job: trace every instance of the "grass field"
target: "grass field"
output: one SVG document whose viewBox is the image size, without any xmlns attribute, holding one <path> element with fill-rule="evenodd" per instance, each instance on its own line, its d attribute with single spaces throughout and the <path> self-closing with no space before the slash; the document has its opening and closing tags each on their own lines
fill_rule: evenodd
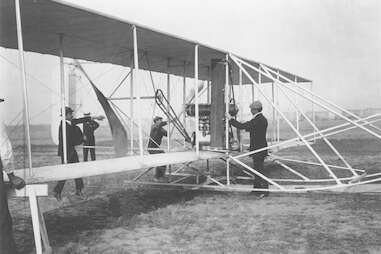
<svg viewBox="0 0 381 254">
<path fill-rule="evenodd" d="M 381 253 L 381 195 L 355 194 L 272 194 L 267 198 L 260 200 L 249 194 L 220 193 L 170 189 L 163 187 L 138 186 L 126 185 L 124 181 L 133 177 L 138 172 L 132 172 L 85 179 L 89 200 L 83 201 L 77 199 L 73 196 L 74 186 L 70 180 L 65 187 L 63 202 L 59 203 L 52 197 L 40 199 L 54 253 L 298 253 Z M 354 167 L 362 168 L 370 172 L 381 172 L 381 142 L 357 131 L 336 137 L 332 141 Z M 33 237 L 27 200 L 11 199 L 10 206 L 14 221 L 15 237 L 21 253 L 29 253 L 33 251 Z M 40 165 L 57 164 L 56 147 L 52 145 L 34 145 L 34 160 Z M 296 147 L 280 151 L 279 155 L 306 160 L 313 160 L 312 155 L 303 147 Z M 339 164 L 337 159 L 322 142 L 317 142 L 314 146 L 323 156 L 328 163 Z M 299 170 L 303 170 L 313 177 L 322 177 L 324 173 L 316 168 L 293 165 Z M 278 176 L 282 174 L 279 168 L 270 163 L 265 163 L 269 176 Z M 223 170 L 224 164 L 215 162 L 213 165 L 214 171 Z M 111 154 L 105 153 L 99 158 L 108 158 Z M 199 163 L 199 168 L 204 167 L 204 163 Z M 54 182 L 48 188 L 53 189 Z M 19 147 L 20 159 L 22 152 Z"/>
</svg>

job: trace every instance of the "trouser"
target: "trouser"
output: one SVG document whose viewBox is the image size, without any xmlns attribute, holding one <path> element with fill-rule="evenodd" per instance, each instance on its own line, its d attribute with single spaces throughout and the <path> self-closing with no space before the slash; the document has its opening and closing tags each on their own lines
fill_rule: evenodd
<svg viewBox="0 0 381 254">
<path fill-rule="evenodd" d="M 160 166 L 155 168 L 155 178 L 160 178 L 164 176 L 165 176 L 166 170 L 166 166 Z M 164 153 L 164 151 L 162 150 L 149 150 L 147 151 L 151 154 L 155 154 Z"/>
<path fill-rule="evenodd" d="M 83 151 L 84 161 L 88 161 L 88 153 L 90 150 L 90 156 L 92 161 L 95 161 L 96 159 L 95 148 L 83 148 Z"/>
<path fill-rule="evenodd" d="M 253 159 L 253 166 L 254 170 L 258 171 L 259 173 L 264 174 L 264 157 L 262 156 L 255 156 L 254 154 Z M 259 176 L 255 175 L 254 184 L 254 188 L 268 189 L 269 188 L 268 183 L 266 180 Z"/>
<path fill-rule="evenodd" d="M 68 152 L 68 163 L 78 163 L 79 161 L 77 152 L 75 150 Z M 54 192 L 59 193 L 61 193 L 64 187 L 66 180 L 60 180 L 62 181 L 58 181 L 58 182 L 54 189 Z M 82 178 L 76 178 L 75 181 L 76 190 L 79 191 L 80 191 L 84 188 L 84 184 Z M 63 155 L 61 158 L 62 164 L 63 162 Z"/>
<path fill-rule="evenodd" d="M 13 254 L 17 253 L 15 242 L 13 237 L 12 226 L 12 219 L 9 211 L 7 197 L 7 193 L 6 187 L 3 180 L 3 171 L 1 166 L 0 168 L 0 253 L 3 254 Z"/>
</svg>

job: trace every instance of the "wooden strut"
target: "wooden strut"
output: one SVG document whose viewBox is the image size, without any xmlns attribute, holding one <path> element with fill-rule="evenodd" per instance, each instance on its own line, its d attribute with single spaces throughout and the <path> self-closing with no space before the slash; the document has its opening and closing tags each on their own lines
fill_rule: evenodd
<svg viewBox="0 0 381 254">
<path fill-rule="evenodd" d="M 36 253 L 39 254 L 52 254 L 52 249 L 50 245 L 48 235 L 44 218 L 43 214 L 39 206 L 38 197 L 44 196 L 48 196 L 48 184 L 37 184 L 35 185 L 26 185 L 26 187 L 20 190 L 13 190 L 9 193 L 9 197 L 28 197 L 29 199 L 33 229 L 35 243 Z"/>
</svg>

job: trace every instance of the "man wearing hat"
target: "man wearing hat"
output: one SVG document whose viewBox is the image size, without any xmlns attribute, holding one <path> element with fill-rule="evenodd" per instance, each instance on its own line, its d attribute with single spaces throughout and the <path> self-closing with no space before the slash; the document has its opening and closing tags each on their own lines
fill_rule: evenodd
<svg viewBox="0 0 381 254">
<path fill-rule="evenodd" d="M 13 174 L 13 167 L 14 167 L 12 147 L 5 128 L 4 124 L 0 120 L 0 254 L 10 254 L 17 253 L 16 247 L 13 236 L 12 227 L 12 221 L 8 207 L 7 196 L 6 191 L 7 193 L 6 187 L 3 180 L 3 171 L 7 174 L 11 185 L 18 189 L 24 188 L 25 184 L 24 180 L 18 177 Z M 5 101 L 4 99 L 0 99 L 0 103 Z"/>
<path fill-rule="evenodd" d="M 266 134 L 268 124 L 267 119 L 263 116 L 262 111 L 262 103 L 259 101 L 255 101 L 250 104 L 250 109 L 253 116 L 251 120 L 247 122 L 241 123 L 232 118 L 229 122 L 233 126 L 239 129 L 244 129 L 250 133 L 250 146 L 249 150 L 252 151 L 266 147 L 267 147 Z M 263 151 L 259 152 L 252 155 L 253 161 L 253 168 L 260 173 L 263 174 L 264 170 L 264 160 L 268 155 L 268 150 Z M 254 188 L 268 189 L 268 182 L 260 177 L 255 175 L 254 184 Z M 268 195 L 268 191 L 263 191 L 261 192 L 255 192 L 262 198 Z"/>
<path fill-rule="evenodd" d="M 91 161 L 95 161 L 96 160 L 95 147 L 95 137 L 94 133 L 95 131 L 99 126 L 99 124 L 94 120 L 90 120 L 83 123 L 83 134 L 84 146 L 83 151 L 84 161 L 88 161 L 88 154 L 90 150 Z M 91 115 L 90 113 L 86 113 L 85 112 L 84 117 L 90 117 Z"/>
<path fill-rule="evenodd" d="M 69 107 L 65 107 L 66 131 L 66 137 L 67 159 L 67 163 L 75 163 L 79 162 L 78 155 L 76 151 L 75 146 L 83 143 L 83 133 L 77 125 L 82 124 L 88 121 L 96 119 L 97 120 L 103 120 L 105 116 L 101 116 L 91 117 L 89 116 L 75 119 L 73 116 L 73 110 Z M 59 127 L 59 137 L 58 154 L 61 158 L 61 161 L 64 165 L 64 156 L 62 126 L 62 121 Z M 61 199 L 61 194 L 66 181 L 62 180 L 57 183 L 54 189 L 54 195 L 59 202 Z M 76 193 L 79 197 L 84 198 L 83 190 L 84 186 L 82 178 L 75 179 Z"/>
<path fill-rule="evenodd" d="M 167 136 L 167 132 L 168 131 L 163 128 L 168 123 L 164 121 L 162 121 L 163 117 L 156 116 L 153 120 L 153 124 L 151 128 L 150 134 L 150 138 L 148 144 L 148 151 L 151 155 L 152 154 L 164 153 L 164 151 L 160 149 L 159 148 L 161 144 L 163 136 Z M 166 166 L 160 166 L 155 169 L 155 179 L 158 180 L 162 179 L 165 176 Z"/>
</svg>

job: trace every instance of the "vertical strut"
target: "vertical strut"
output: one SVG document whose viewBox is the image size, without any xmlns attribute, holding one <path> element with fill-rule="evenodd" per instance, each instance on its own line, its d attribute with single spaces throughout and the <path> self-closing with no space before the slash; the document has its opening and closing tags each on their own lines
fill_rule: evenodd
<svg viewBox="0 0 381 254">
<path fill-rule="evenodd" d="M 276 118 L 276 113 L 275 108 L 273 108 L 272 113 L 272 120 L 273 136 L 272 141 L 275 142 L 276 142 L 276 131 L 277 131 L 275 127 L 276 125 L 276 121 L 275 116 Z M 272 100 L 275 105 L 276 105 L 275 98 L 275 90 L 274 83 L 271 84 L 272 92 Z"/>
<path fill-rule="evenodd" d="M 199 77 L 198 70 L 198 53 L 199 45 L 196 44 L 194 50 L 194 72 L 195 78 L 194 76 L 195 81 L 194 85 L 195 93 L 195 139 L 196 153 L 199 157 L 199 100 L 198 81 Z"/>
<path fill-rule="evenodd" d="M 20 67 L 20 72 L 22 80 L 23 90 L 24 112 L 24 118 L 26 122 L 26 137 L 27 141 L 28 161 L 29 175 L 32 175 L 32 155 L 31 146 L 30 123 L 29 108 L 28 93 L 26 77 L 26 72 L 24 54 L 24 47 L 23 42 L 22 27 L 20 9 L 20 4 L 19 0 L 15 0 L 15 9 L 16 15 L 17 31 L 18 47 Z"/>
<path fill-rule="evenodd" d="M 239 120 L 242 121 L 243 119 L 242 101 L 243 99 L 243 90 L 242 75 L 242 71 L 243 70 L 239 69 L 239 103 L 239 107 L 242 109 L 239 112 Z M 239 151 L 242 152 L 243 150 L 242 133 L 239 129 L 237 129 L 238 133 L 239 143 Z"/>
<path fill-rule="evenodd" d="M 280 142 L 280 118 L 278 113 L 276 112 L 277 121 L 276 125 L 277 135 L 276 134 L 277 138 L 277 142 Z M 276 102 L 277 107 L 280 107 L 279 102 L 279 90 L 277 86 L 276 87 L 276 92 L 277 104 Z M 279 80 L 279 68 L 277 71 L 277 80 Z"/>
<path fill-rule="evenodd" d="M 296 116 L 295 114 L 296 120 L 295 118 L 296 124 L 296 128 L 298 131 L 298 132 L 300 131 L 299 120 L 299 113 L 300 112 L 296 111 Z M 297 105 L 298 100 L 298 96 L 296 96 L 295 101 Z M 295 76 L 294 79 L 295 84 L 297 84 L 297 79 Z"/>
<path fill-rule="evenodd" d="M 226 54 L 225 59 L 225 149 L 228 150 L 229 148 L 229 125 L 228 121 L 229 117 L 229 58 L 228 54 Z"/>
<path fill-rule="evenodd" d="M 63 160 L 66 165 L 67 162 L 67 142 L 66 123 L 66 115 L 65 109 L 66 103 L 66 99 L 65 78 L 64 62 L 63 41 L 63 34 L 59 34 L 60 55 L 60 83 L 61 111 L 61 129 L 62 133 L 63 149 Z"/>
<path fill-rule="evenodd" d="M 170 86 L 170 75 L 169 71 L 170 65 L 170 58 L 168 58 L 167 61 L 167 98 L 168 102 L 167 111 L 169 111 L 171 97 Z M 171 136 L 172 132 L 168 132 L 167 139 L 167 148 L 168 152 L 170 152 L 170 148 Z M 168 130 L 172 129 L 171 128 L 170 118 L 168 116 L 167 118 Z"/>
<path fill-rule="evenodd" d="M 134 69 L 135 75 L 133 75 L 133 86 L 136 82 L 136 75 L 139 69 L 138 53 L 137 36 L 136 26 L 134 24 L 132 28 L 133 30 L 133 35 L 134 55 Z M 143 144 L 142 125 L 141 114 L 139 114 L 138 119 L 138 124 L 139 142 L 139 146 L 140 156 L 143 156 Z M 142 108 L 141 101 L 141 91 L 140 87 L 138 87 L 137 96 L 136 95 L 137 99 L 138 108 L 140 109 Z"/>
<path fill-rule="evenodd" d="M 183 103 L 183 108 L 185 112 L 186 102 L 186 63 L 184 60 L 183 75 L 183 99 L 182 97 Z M 187 113 L 183 112 L 183 126 L 187 127 L 186 126 L 186 114 Z M 184 138 L 184 146 L 185 148 L 186 141 Z"/>
<path fill-rule="evenodd" d="M 134 152 L 134 81 L 133 83 L 134 78 L 133 63 L 131 63 L 130 78 L 130 119 L 130 133 L 131 138 L 130 143 L 130 150 L 131 156 Z"/>
</svg>

